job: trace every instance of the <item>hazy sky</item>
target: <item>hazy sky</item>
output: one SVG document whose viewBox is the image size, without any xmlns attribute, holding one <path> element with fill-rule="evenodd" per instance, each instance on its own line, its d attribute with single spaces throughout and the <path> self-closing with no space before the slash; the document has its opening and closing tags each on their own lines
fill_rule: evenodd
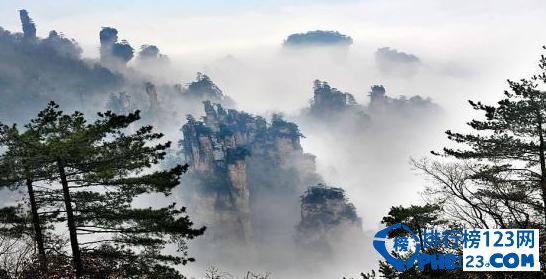
<svg viewBox="0 0 546 279">
<path fill-rule="evenodd" d="M 408 51 L 421 53 L 432 52 L 446 55 L 469 47 L 478 48 L 488 48 L 502 43 L 512 44 L 525 43 L 529 37 L 544 38 L 546 33 L 543 27 L 546 10 L 546 2 L 539 0 L 484 0 L 478 1 L 418 0 L 312 1 L 244 1 L 240 0 L 230 1 L 150 1 L 108 0 L 76 1 L 61 0 L 46 4 L 42 1 L 4 1 L 0 2 L 0 25 L 12 30 L 20 30 L 16 10 L 26 7 L 38 25 L 38 34 L 45 35 L 50 29 L 57 29 L 78 40 L 89 54 L 96 53 L 97 33 L 101 26 L 116 26 L 120 32 L 120 38 L 127 39 L 134 45 L 145 43 L 155 43 L 170 55 L 213 50 L 226 51 L 279 44 L 288 34 L 313 29 L 332 29 L 351 35 L 357 44 L 387 45 L 397 47 L 404 46 Z"/>
</svg>

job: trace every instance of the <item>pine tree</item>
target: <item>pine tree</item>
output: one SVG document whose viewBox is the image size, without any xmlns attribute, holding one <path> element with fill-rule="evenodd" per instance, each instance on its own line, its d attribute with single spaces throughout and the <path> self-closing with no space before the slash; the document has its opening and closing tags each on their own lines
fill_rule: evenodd
<svg viewBox="0 0 546 279">
<path fill-rule="evenodd" d="M 544 139 L 546 131 L 544 125 L 546 118 L 546 92 L 541 90 L 539 86 L 546 82 L 546 57 L 542 55 L 539 64 L 542 73 L 533 76 L 529 79 L 523 79 L 518 82 L 507 80 L 511 91 L 504 91 L 505 98 L 499 101 L 496 106 L 485 105 L 480 102 L 469 101 L 474 109 L 483 112 L 485 116 L 485 120 L 472 120 L 467 124 L 476 132 L 467 134 L 458 133 L 447 131 L 448 138 L 467 147 L 462 149 L 452 148 L 444 148 L 445 154 L 461 159 L 472 160 L 480 164 L 472 178 L 484 185 L 479 194 L 485 198 L 495 200 L 506 206 L 510 218 L 504 220 L 503 216 L 498 216 L 496 221 L 504 228 L 515 227 L 531 227 L 542 228 L 546 223 L 546 165 L 545 156 L 546 148 Z"/>
<path fill-rule="evenodd" d="M 178 165 L 170 170 L 156 170 L 156 166 L 165 156 L 170 143 L 157 143 L 164 135 L 153 132 L 152 126 L 144 126 L 130 133 L 132 123 L 140 119 L 138 111 L 125 115 L 118 115 L 111 112 L 99 113 L 97 120 L 89 124 L 82 113 L 64 114 L 55 103 L 51 103 L 26 126 L 27 132 L 34 135 L 39 139 L 31 144 L 37 152 L 32 154 L 33 158 L 41 158 L 39 162 L 51 172 L 47 178 L 50 186 L 41 191 L 41 202 L 48 213 L 47 218 L 52 222 L 66 222 L 68 229 L 73 262 L 76 277 L 89 276 L 113 276 L 125 278 L 183 278 L 172 266 L 194 260 L 187 255 L 186 241 L 202 234 L 205 228 L 193 228 L 193 224 L 185 213 L 185 209 L 173 203 L 162 207 L 149 207 L 143 208 L 134 206 L 135 198 L 157 194 L 169 195 L 178 184 L 180 175 L 186 171 L 187 166 Z M 171 244 L 177 244 L 179 253 L 175 255 L 164 254 L 162 249 Z"/>
<path fill-rule="evenodd" d="M 447 222 L 441 218 L 441 206 L 434 204 L 427 204 L 423 205 L 412 205 L 408 207 L 398 206 L 394 206 L 390 208 L 388 215 L 383 217 L 381 223 L 389 226 L 400 223 L 408 226 L 413 231 L 416 233 L 421 241 L 421 245 L 423 245 L 423 230 L 428 229 L 445 224 Z M 401 232 L 397 230 L 395 230 L 389 234 L 389 237 L 394 237 Z M 405 231 L 401 230 L 404 234 Z"/>
<path fill-rule="evenodd" d="M 38 203 L 35 194 L 34 183 L 47 178 L 49 173 L 45 164 L 42 164 L 42 159 L 39 155 L 39 147 L 37 135 L 31 131 L 21 133 L 15 125 L 11 127 L 0 123 L 0 145 L 7 150 L 0 157 L 0 188 L 18 189 L 20 187 L 26 187 L 30 212 L 22 211 L 23 205 L 2 208 L 2 222 L 8 228 L 1 233 L 12 235 L 16 232 L 15 236 L 24 233 L 28 233 L 32 232 L 38 253 L 40 269 L 43 274 L 47 274 L 47 269 L 46 250 L 44 242 L 43 222 L 40 220 Z M 32 231 L 27 225 L 27 215 L 29 215 L 32 222 Z"/>
<path fill-rule="evenodd" d="M 425 237 L 425 230 L 441 230 L 444 228 L 456 229 L 458 224 L 450 223 L 442 217 L 442 209 L 439 204 L 426 204 L 422 205 L 411 205 L 407 207 L 401 206 L 394 206 L 390 208 L 388 215 L 383 217 L 381 223 L 389 226 L 400 223 L 408 226 L 410 230 L 416 234 L 419 239 L 421 247 L 420 253 L 429 254 L 440 254 L 449 253 L 462 254 L 461 248 L 447 247 L 440 243 L 429 245 L 430 242 L 425 246 L 426 242 L 431 240 Z M 429 264 L 425 265 L 424 269 L 420 270 L 415 264 L 402 272 L 398 271 L 387 262 L 383 261 L 379 261 L 379 272 L 382 278 L 471 278 L 467 275 L 464 275 L 460 269 L 448 270 L 432 270 Z M 397 229 L 389 232 L 388 238 L 393 238 L 403 236 L 408 236 L 407 232 L 402 229 Z M 398 258 L 405 258 L 410 256 L 395 252 L 391 252 Z"/>
</svg>

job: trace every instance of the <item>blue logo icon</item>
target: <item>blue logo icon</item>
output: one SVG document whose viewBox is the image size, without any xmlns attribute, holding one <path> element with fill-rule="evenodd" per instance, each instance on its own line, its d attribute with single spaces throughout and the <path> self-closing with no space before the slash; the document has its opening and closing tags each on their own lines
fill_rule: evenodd
<svg viewBox="0 0 546 279">
<path fill-rule="evenodd" d="M 373 245 L 377 252 L 381 254 L 390 265 L 394 267 L 397 271 L 402 272 L 409 268 L 413 267 L 421 249 L 420 239 L 418 237 L 410 228 L 405 225 L 401 224 L 394 224 L 376 233 L 374 238 Z M 404 260 L 404 259 L 394 257 L 388 250 L 386 244 L 387 236 L 390 231 L 397 230 L 401 229 L 406 231 L 410 238 L 414 239 L 415 246 L 415 250 L 412 255 Z M 395 238 L 394 248 L 398 251 L 403 251 L 408 252 L 407 247 L 408 245 L 407 238 L 403 238 L 407 241 L 397 241 L 397 239 L 403 239 L 401 238 Z"/>
</svg>

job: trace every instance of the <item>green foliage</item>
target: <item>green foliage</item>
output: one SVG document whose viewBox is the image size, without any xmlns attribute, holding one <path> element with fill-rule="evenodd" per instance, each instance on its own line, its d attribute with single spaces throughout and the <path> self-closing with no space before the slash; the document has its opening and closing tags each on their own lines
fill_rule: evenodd
<svg viewBox="0 0 546 279">
<path fill-rule="evenodd" d="M 540 90 L 540 84 L 546 83 L 546 56 L 541 56 L 539 67 L 542 72 L 527 79 L 522 79 L 518 82 L 508 80 L 508 84 L 511 90 L 504 92 L 505 98 L 501 100 L 495 105 L 486 105 L 480 102 L 469 101 L 470 105 L 476 110 L 484 113 L 485 119 L 481 120 L 472 120 L 468 124 L 475 132 L 466 134 L 447 131 L 448 138 L 466 148 L 444 148 L 445 154 L 460 159 L 473 160 L 479 164 L 472 178 L 476 181 L 484 185 L 478 194 L 493 201 L 500 201 L 506 204 L 506 209 L 513 218 L 507 219 L 503 216 L 498 216 L 496 222 L 502 227 L 528 227 L 539 228 L 545 225 L 546 213 L 545 209 L 546 201 L 546 171 L 544 135 L 546 131 L 544 125 L 546 114 L 546 92 Z"/>
<path fill-rule="evenodd" d="M 43 213 L 41 222 L 58 223 L 67 221 L 76 271 L 90 275 L 99 274 L 105 278 L 113 277 L 132 278 L 183 278 L 172 266 L 194 260 L 188 256 L 186 241 L 202 234 L 206 228 L 193 228 L 193 224 L 185 213 L 185 208 L 172 204 L 165 207 L 135 208 L 134 199 L 147 194 L 158 194 L 169 195 L 179 183 L 179 178 L 187 169 L 187 165 L 178 165 L 168 170 L 160 170 L 155 167 L 164 159 L 170 143 L 157 143 L 164 135 L 153 132 L 152 126 L 133 127 L 133 123 L 141 118 L 138 111 L 122 116 L 111 112 L 100 113 L 94 122 L 88 123 L 82 113 L 64 114 L 53 101 L 25 126 L 26 130 L 20 137 L 16 127 L 2 127 L 2 142 L 7 148 L 0 162 L 0 173 L 10 175 L 2 176 L 0 186 L 16 183 L 31 174 L 48 184 L 35 193 L 40 197 L 38 203 Z M 179 252 L 175 255 L 162 253 L 165 246 L 172 243 L 178 246 Z M 13 210 L 5 209 L 8 220 L 15 224 Z M 83 264 L 83 270 L 78 271 L 78 262 Z M 28 172 L 15 172 L 16 169 L 24 169 Z"/>
<path fill-rule="evenodd" d="M 422 246 L 423 244 L 423 233 L 425 229 L 436 229 L 448 225 L 448 221 L 444 220 L 442 214 L 442 208 L 436 204 L 426 204 L 421 206 L 417 205 L 410 205 L 409 207 L 397 206 L 393 206 L 389 211 L 387 216 L 383 217 L 381 223 L 388 226 L 400 223 L 407 225 L 412 231 L 416 233 Z M 431 270 L 429 265 L 423 270 L 419 270 L 416 265 L 402 272 L 396 271 L 391 265 L 384 261 L 379 261 L 379 272 L 382 278 L 464 278 L 462 271 L 457 269 L 449 271 L 441 270 Z M 453 249 L 449 247 L 444 247 L 440 245 L 437 247 L 428 247 L 421 251 L 428 254 L 449 253 L 461 254 L 460 249 Z M 388 233 L 388 239 L 407 234 L 406 230 L 394 230 Z M 392 252 L 395 257 L 404 258 L 403 255 Z M 454 230 L 454 224 L 447 226 Z M 409 257 L 411 255 L 406 255 L 405 257 Z"/>
<path fill-rule="evenodd" d="M 422 206 L 412 205 L 408 207 L 398 206 L 393 206 L 389 211 L 387 216 L 383 217 L 381 223 L 388 226 L 400 223 L 407 225 L 411 230 L 421 235 L 422 231 L 427 228 L 437 227 L 438 226 L 446 223 L 446 221 L 441 219 L 441 206 L 434 204 L 426 204 Z M 389 233 L 389 237 L 394 237 L 406 231 L 403 230 L 399 231 L 395 230 Z"/>
<path fill-rule="evenodd" d="M 26 211 L 25 211 L 19 206 L 9 206 L 7 207 L 0 208 L 0 232 L 3 236 L 14 237 L 20 237 L 24 234 L 27 234 L 31 232 L 29 217 Z"/>
</svg>

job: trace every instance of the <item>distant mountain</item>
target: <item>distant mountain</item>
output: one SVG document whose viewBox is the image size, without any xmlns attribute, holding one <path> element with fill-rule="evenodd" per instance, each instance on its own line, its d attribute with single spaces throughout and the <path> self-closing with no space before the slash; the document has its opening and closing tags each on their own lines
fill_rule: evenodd
<svg viewBox="0 0 546 279">
<path fill-rule="evenodd" d="M 317 30 L 304 33 L 290 34 L 284 42 L 284 46 L 288 47 L 295 46 L 348 46 L 353 43 L 353 39 L 349 36 L 340 33 L 336 31 L 329 31 Z"/>
<path fill-rule="evenodd" d="M 419 66 L 422 64 L 420 59 L 416 55 L 404 52 L 391 48 L 387 47 L 383 47 L 378 49 L 375 53 L 375 61 L 378 68 L 381 72 L 388 74 L 393 74 L 405 76 L 412 76 L 416 74 L 419 70 Z"/>
<path fill-rule="evenodd" d="M 0 27 L 0 79 L 0 117 L 4 120 L 17 121 L 28 112 L 37 110 L 50 100 L 54 100 L 64 105 L 82 104 L 90 99 L 89 97 L 97 93 L 116 89 L 123 83 L 123 77 L 92 61 L 84 60 L 81 56 L 82 50 L 74 40 L 66 38 L 63 34 L 51 30 L 47 38 L 36 37 L 36 26 L 25 10 L 20 10 L 20 17 L 24 33 L 13 33 Z"/>
<path fill-rule="evenodd" d="M 436 113 L 440 110 L 439 106 L 430 99 L 417 95 L 409 97 L 404 96 L 394 97 L 387 96 L 385 87 L 381 85 L 372 85 L 368 96 L 370 100 L 369 105 L 362 105 L 356 102 L 355 98 L 352 94 L 338 90 L 325 81 L 315 80 L 313 90 L 313 97 L 310 101 L 310 106 L 304 110 L 303 116 L 308 117 L 327 122 L 345 121 L 349 119 L 363 123 L 373 121 L 374 116 L 387 114 L 404 119 L 408 116 L 431 112 Z"/>
</svg>

